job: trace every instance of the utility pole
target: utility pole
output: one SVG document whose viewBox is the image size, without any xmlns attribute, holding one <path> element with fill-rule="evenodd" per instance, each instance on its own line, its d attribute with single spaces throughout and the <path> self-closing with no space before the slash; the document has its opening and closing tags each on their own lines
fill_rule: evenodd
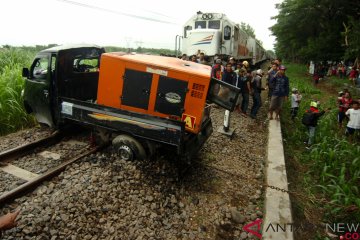
<svg viewBox="0 0 360 240">
<path fill-rule="evenodd" d="M 137 45 L 137 51 L 138 49 L 140 53 L 142 51 L 141 47 L 143 43 L 143 41 L 135 41 L 136 47 Z"/>
<path fill-rule="evenodd" d="M 127 47 L 129 54 L 131 51 L 130 45 L 132 38 L 131 37 L 124 37 L 126 43 L 126 47 Z"/>
</svg>

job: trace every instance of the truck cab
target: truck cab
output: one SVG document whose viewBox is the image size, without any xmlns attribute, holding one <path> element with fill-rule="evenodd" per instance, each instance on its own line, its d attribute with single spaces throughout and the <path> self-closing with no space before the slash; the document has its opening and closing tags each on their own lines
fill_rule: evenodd
<svg viewBox="0 0 360 240">
<path fill-rule="evenodd" d="M 53 127 L 58 127 L 60 123 L 59 118 L 58 100 L 59 96 L 64 96 L 86 101 L 96 101 L 100 61 L 100 55 L 106 51 L 104 49 L 95 45 L 83 45 L 75 45 L 59 46 L 47 49 L 42 51 L 37 54 L 30 68 L 23 68 L 23 77 L 26 77 L 24 91 L 24 104 L 28 113 L 34 113 L 38 122 Z"/>
</svg>

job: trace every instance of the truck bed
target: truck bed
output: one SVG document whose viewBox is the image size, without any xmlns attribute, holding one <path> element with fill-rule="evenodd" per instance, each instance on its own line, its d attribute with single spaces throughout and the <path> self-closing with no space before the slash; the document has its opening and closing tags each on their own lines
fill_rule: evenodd
<svg viewBox="0 0 360 240">
<path fill-rule="evenodd" d="M 190 157 L 196 152 L 197 152 L 212 133 L 212 126 L 210 118 L 203 125 L 203 130 L 198 134 L 193 134 L 185 132 L 185 126 L 184 122 L 141 114 L 104 106 L 89 102 L 68 98 L 60 97 L 61 107 L 60 118 L 64 121 L 71 121 L 81 125 L 86 125 L 104 128 L 114 132 L 129 134 L 141 139 L 145 139 L 156 142 L 176 147 L 178 156 L 179 155 Z"/>
</svg>

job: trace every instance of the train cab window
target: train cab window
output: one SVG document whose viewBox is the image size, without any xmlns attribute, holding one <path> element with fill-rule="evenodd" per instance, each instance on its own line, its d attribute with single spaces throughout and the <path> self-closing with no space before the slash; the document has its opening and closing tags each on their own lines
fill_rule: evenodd
<svg viewBox="0 0 360 240">
<path fill-rule="evenodd" d="M 193 30 L 192 29 L 192 27 L 191 26 L 188 26 L 184 27 L 184 38 L 188 37 L 187 36 L 187 31 Z"/>
<path fill-rule="evenodd" d="M 195 29 L 206 29 L 206 21 L 196 21 L 195 24 Z"/>
<path fill-rule="evenodd" d="M 47 56 L 45 57 L 41 57 L 36 59 L 33 64 L 32 69 L 32 75 L 35 79 L 42 80 L 46 80 L 49 65 L 49 61 Z"/>
<path fill-rule="evenodd" d="M 230 40 L 231 36 L 231 27 L 227 25 L 227 26 L 224 27 L 224 40 Z"/>
<path fill-rule="evenodd" d="M 208 28 L 211 29 L 220 29 L 220 20 L 210 20 L 208 24 Z"/>
</svg>

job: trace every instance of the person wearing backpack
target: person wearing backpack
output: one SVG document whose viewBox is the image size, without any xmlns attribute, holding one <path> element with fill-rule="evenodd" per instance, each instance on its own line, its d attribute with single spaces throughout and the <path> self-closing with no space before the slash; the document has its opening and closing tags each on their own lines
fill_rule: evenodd
<svg viewBox="0 0 360 240">
<path fill-rule="evenodd" d="M 313 101 L 310 104 L 310 109 L 306 110 L 306 111 L 303 116 L 302 121 L 302 123 L 308 128 L 308 132 L 309 138 L 308 136 L 308 141 L 306 142 L 308 146 L 305 148 L 309 149 L 309 148 L 313 142 L 313 139 L 315 135 L 316 127 L 317 127 L 319 118 L 326 112 L 328 112 L 330 109 L 319 111 L 318 106 L 319 106 L 319 102 Z"/>
</svg>

